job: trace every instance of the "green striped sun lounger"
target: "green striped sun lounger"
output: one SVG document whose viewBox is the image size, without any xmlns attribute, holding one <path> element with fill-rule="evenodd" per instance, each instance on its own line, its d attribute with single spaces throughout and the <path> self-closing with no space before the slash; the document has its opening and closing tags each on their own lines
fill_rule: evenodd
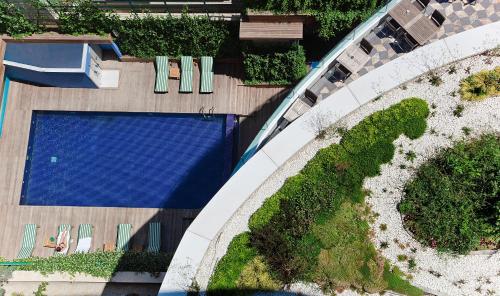
<svg viewBox="0 0 500 296">
<path fill-rule="evenodd" d="M 159 222 L 151 222 L 149 224 L 148 243 L 147 252 L 157 253 L 160 251 L 161 243 L 161 223 Z"/>
<path fill-rule="evenodd" d="M 116 246 L 116 247 L 118 251 L 128 251 L 129 249 L 129 245 L 131 228 L 132 228 L 131 224 L 119 224 L 118 227 Z"/>
<path fill-rule="evenodd" d="M 184 92 L 188 93 L 193 91 L 193 60 L 191 56 L 182 56 L 181 59 L 181 69 L 180 88 L 179 92 Z"/>
<path fill-rule="evenodd" d="M 155 92 L 160 93 L 164 93 L 168 92 L 168 74 L 169 76 L 168 69 L 169 71 L 168 57 L 166 56 L 156 56 L 156 75 Z"/>
<path fill-rule="evenodd" d="M 89 252 L 91 246 L 92 240 L 92 234 L 93 226 L 90 224 L 80 224 L 78 232 L 78 239 L 77 246 L 74 252 L 85 253 Z"/>
<path fill-rule="evenodd" d="M 24 228 L 24 232 L 20 250 L 17 257 L 18 259 L 22 259 L 31 257 L 35 245 L 36 239 L 36 233 L 37 225 L 35 224 L 26 224 Z"/>
<path fill-rule="evenodd" d="M 201 57 L 201 76 L 200 89 L 200 93 L 212 93 L 213 91 L 213 74 L 214 76 L 213 67 L 213 58 L 208 56 L 205 56 Z"/>
<path fill-rule="evenodd" d="M 63 242 L 67 245 L 60 251 L 56 251 L 58 250 L 54 249 L 54 254 L 55 256 L 62 255 L 66 255 L 68 252 L 70 246 L 71 236 L 70 238 L 71 230 L 71 225 L 67 224 L 61 224 L 58 228 L 56 240 L 57 245 L 58 244 L 62 242 Z M 62 241 L 62 235 L 63 231 L 67 231 L 67 235 L 65 237 L 64 241 Z"/>
</svg>

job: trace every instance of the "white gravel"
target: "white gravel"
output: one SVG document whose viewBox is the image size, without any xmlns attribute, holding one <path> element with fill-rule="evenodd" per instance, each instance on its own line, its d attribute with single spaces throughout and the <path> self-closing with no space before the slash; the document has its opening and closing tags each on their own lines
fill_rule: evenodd
<svg viewBox="0 0 500 296">
<path fill-rule="evenodd" d="M 458 84 L 461 79 L 467 76 L 466 69 L 470 67 L 470 72 L 474 73 L 484 69 L 492 69 L 500 64 L 500 57 L 487 58 L 480 55 L 455 63 L 457 73 L 451 74 L 447 73 L 449 66 L 437 71 L 444 83 L 438 87 L 430 85 L 425 75 L 420 81 L 416 80 L 383 95 L 381 99 L 367 104 L 342 119 L 337 125 L 350 128 L 372 113 L 390 106 L 408 97 L 418 97 L 427 101 L 432 113 L 428 120 L 428 128 L 423 137 L 412 141 L 403 136 L 395 141 L 396 153 L 391 163 L 384 165 L 379 176 L 365 180 L 364 187 L 372 192 L 367 201 L 379 215 L 372 227 L 374 232 L 373 243 L 378 247 L 382 241 L 389 242 L 389 247 L 380 251 L 389 260 L 411 276 L 411 283 L 437 295 L 500 295 L 500 252 L 489 254 L 472 254 L 464 256 L 454 256 L 438 254 L 435 250 L 421 246 L 403 227 L 402 221 L 396 206 L 401 199 L 403 186 L 411 177 L 419 165 L 445 147 L 450 147 L 453 142 L 465 137 L 462 127 L 471 128 L 470 138 L 488 132 L 500 133 L 500 101 L 498 97 L 485 100 L 481 102 L 469 102 L 459 101 Z M 332 134 L 326 139 L 313 141 L 295 155 L 263 184 L 258 190 L 254 192 L 227 223 L 216 241 L 212 242 L 197 274 L 196 278 L 201 287 L 205 288 L 216 263 L 225 254 L 228 245 L 234 236 L 248 229 L 248 219 L 262 204 L 264 200 L 278 190 L 287 178 L 297 174 L 319 149 L 340 141 L 338 136 Z M 297 283 L 286 289 L 291 292 L 309 295 L 322 295 L 321 291 L 315 284 Z M 417 265 L 415 270 L 409 271 L 407 262 L 398 262 L 397 257 L 400 253 L 413 258 Z M 459 103 L 465 107 L 461 117 L 454 116 L 453 111 Z M 417 156 L 413 162 L 405 160 L 404 153 L 412 150 Z M 339 295 L 357 295 L 355 291 L 345 291 Z M 379 230 L 380 223 L 388 226 L 386 231 Z M 399 168 L 401 164 L 406 165 L 404 169 Z M 401 148 L 403 153 L 398 153 Z"/>
</svg>

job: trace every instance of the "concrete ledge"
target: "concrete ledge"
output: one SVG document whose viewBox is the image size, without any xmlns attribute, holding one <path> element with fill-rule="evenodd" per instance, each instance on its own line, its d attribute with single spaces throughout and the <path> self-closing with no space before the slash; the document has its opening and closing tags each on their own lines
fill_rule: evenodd
<svg viewBox="0 0 500 296">
<path fill-rule="evenodd" d="M 165 276 L 165 272 L 159 273 L 157 277 L 149 273 L 123 272 L 117 272 L 110 280 L 79 273 L 74 275 L 67 273 L 58 272 L 50 274 L 44 275 L 36 271 L 14 271 L 11 278 L 7 280 L 9 283 L 14 282 L 61 282 L 84 283 L 123 283 L 160 284 Z"/>
<path fill-rule="evenodd" d="M 185 295 L 196 273 L 210 242 L 217 238 L 217 234 L 237 210 L 260 185 L 294 154 L 310 142 L 316 136 L 311 124 L 319 116 L 327 115 L 323 124 L 330 125 L 369 101 L 407 81 L 411 80 L 434 69 L 450 63 L 494 48 L 500 44 L 500 21 L 463 32 L 420 48 L 371 71 L 333 94 L 300 117 L 268 143 L 240 168 L 220 190 L 202 211 L 189 228 L 183 238 L 177 250 L 166 274 L 160 290 L 160 295 Z M 471 45 L 472 41 L 479 46 Z"/>
</svg>

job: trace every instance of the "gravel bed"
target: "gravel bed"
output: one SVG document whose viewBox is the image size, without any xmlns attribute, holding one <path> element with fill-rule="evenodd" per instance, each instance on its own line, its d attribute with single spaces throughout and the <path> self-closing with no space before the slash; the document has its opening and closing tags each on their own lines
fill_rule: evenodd
<svg viewBox="0 0 500 296">
<path fill-rule="evenodd" d="M 297 174 L 319 149 L 340 141 L 339 136 L 332 132 L 336 126 L 350 128 L 372 113 L 386 108 L 408 97 L 418 97 L 427 101 L 432 114 L 429 118 L 427 131 L 421 138 L 411 141 L 403 135 L 395 141 L 396 153 L 391 163 L 383 165 L 381 173 L 378 177 L 365 179 L 364 187 L 372 192 L 367 201 L 379 215 L 372 227 L 374 233 L 373 242 L 378 247 L 382 241 L 389 242 L 389 247 L 380 251 L 386 258 L 410 275 L 412 284 L 438 295 L 488 295 L 488 293 L 500 293 L 500 252 L 459 256 L 439 254 L 434 250 L 420 245 L 403 227 L 401 217 L 396 207 L 401 199 L 403 186 L 412 176 L 418 166 L 443 148 L 452 146 L 453 142 L 465 138 L 464 127 L 471 128 L 470 133 L 467 137 L 474 137 L 486 132 L 500 133 L 500 101 L 498 97 L 485 100 L 481 102 L 464 102 L 459 100 L 458 87 L 460 79 L 484 69 L 492 69 L 500 64 L 500 58 L 480 55 L 455 63 L 456 73 L 449 74 L 449 66 L 436 71 L 443 81 L 441 86 L 432 86 L 425 75 L 385 94 L 378 100 L 368 103 L 342 119 L 333 127 L 325 139 L 316 139 L 307 145 L 293 157 L 255 191 L 226 224 L 216 240 L 211 243 L 196 276 L 197 281 L 202 289 L 206 288 L 211 274 L 217 262 L 225 253 L 230 242 L 234 236 L 248 230 L 248 219 L 262 204 L 265 199 L 277 191 L 288 177 Z M 306 283 L 295 283 L 285 290 L 289 292 L 310 295 L 323 295 L 317 285 Z M 415 260 L 417 267 L 409 271 L 407 262 L 399 262 L 396 257 L 403 254 Z M 404 153 L 412 150 L 417 156 L 413 162 L 405 160 Z M 452 113 L 458 105 L 463 105 L 464 109 L 460 118 Z M 339 295 L 357 295 L 356 291 L 345 291 Z M 379 224 L 387 224 L 387 230 L 381 232 Z"/>
</svg>

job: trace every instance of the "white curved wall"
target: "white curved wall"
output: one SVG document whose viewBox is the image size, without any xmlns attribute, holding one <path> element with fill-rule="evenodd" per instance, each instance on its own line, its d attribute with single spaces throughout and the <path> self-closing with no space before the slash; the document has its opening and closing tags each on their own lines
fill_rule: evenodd
<svg viewBox="0 0 500 296">
<path fill-rule="evenodd" d="M 211 200 L 189 227 L 181 241 L 167 272 L 160 289 L 159 295 L 185 295 L 211 241 L 217 238 L 217 234 L 236 211 L 259 186 L 293 155 L 317 136 L 309 123 L 316 117 L 326 113 L 334 115 L 328 118 L 327 126 L 333 124 L 342 117 L 387 91 L 419 76 L 433 69 L 497 47 L 500 43 L 500 21 L 473 29 L 454 35 L 417 49 L 373 70 L 344 87 L 321 102 L 291 124 L 268 143 L 237 171 Z"/>
</svg>

